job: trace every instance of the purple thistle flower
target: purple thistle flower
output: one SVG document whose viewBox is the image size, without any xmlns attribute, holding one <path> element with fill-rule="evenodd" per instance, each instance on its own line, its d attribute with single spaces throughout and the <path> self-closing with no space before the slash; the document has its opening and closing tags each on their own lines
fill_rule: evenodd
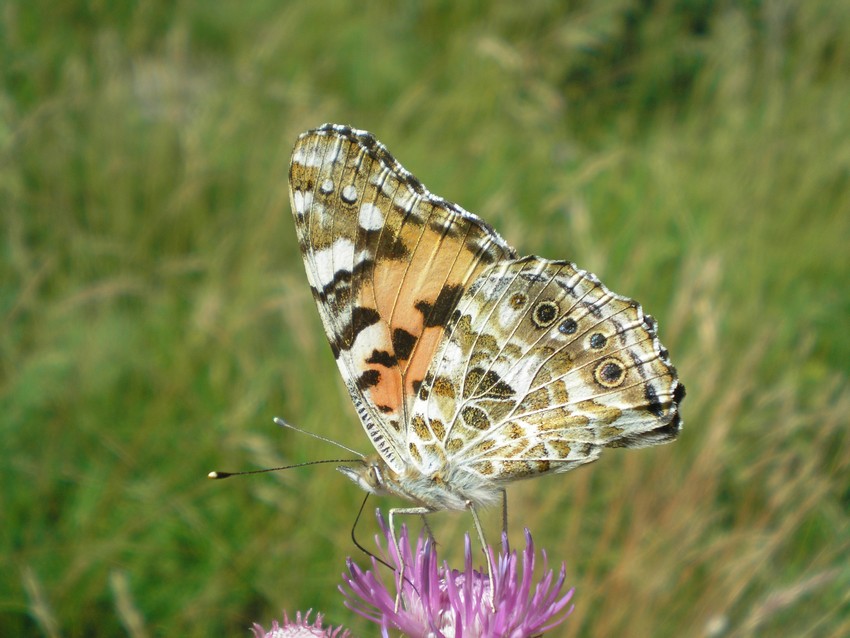
<svg viewBox="0 0 850 638">
<path fill-rule="evenodd" d="M 522 554 L 522 570 L 519 574 L 517 552 L 509 550 L 506 535 L 502 539 L 502 550 L 493 564 L 498 566 L 493 574 L 495 614 L 490 607 L 490 583 L 486 572 L 473 569 L 471 544 L 468 534 L 465 539 L 465 558 L 463 571 L 449 569 L 445 562 L 439 567 L 436 550 L 431 539 L 421 534 L 412 552 L 406 526 L 402 528 L 397 549 L 391 533 L 379 512 L 378 518 L 384 539 L 376 538 L 380 556 L 398 572 L 401 568 L 398 551 L 402 553 L 405 577 L 401 585 L 401 602 L 396 611 L 396 596 L 389 591 L 378 574 L 378 561 L 372 557 L 372 569 L 363 572 L 350 558 L 347 563 L 348 574 L 343 574 L 345 585 L 340 586 L 348 607 L 360 615 L 380 625 L 383 636 L 388 636 L 391 628 L 410 638 L 522 638 L 542 633 L 560 624 L 572 612 L 573 606 L 565 610 L 574 593 L 573 588 L 561 595 L 566 567 L 562 564 L 557 580 L 547 566 L 546 552 L 542 551 L 544 577 L 531 590 L 536 558 L 531 533 L 525 529 L 526 547 Z M 487 550 L 493 557 L 493 550 L 488 546 Z"/>
<path fill-rule="evenodd" d="M 323 615 L 318 614 L 314 623 L 310 624 L 308 619 L 312 610 L 308 610 L 302 618 L 301 612 L 297 612 L 295 622 L 291 622 L 285 611 L 283 627 L 277 621 L 273 621 L 271 629 L 267 632 L 258 624 L 254 623 L 252 630 L 255 638 L 350 638 L 350 632 L 341 628 L 322 628 Z"/>
</svg>

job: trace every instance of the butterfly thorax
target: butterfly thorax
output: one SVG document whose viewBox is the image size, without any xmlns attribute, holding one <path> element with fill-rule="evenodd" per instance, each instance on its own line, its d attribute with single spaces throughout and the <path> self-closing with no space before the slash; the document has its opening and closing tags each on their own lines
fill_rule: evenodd
<svg viewBox="0 0 850 638">
<path fill-rule="evenodd" d="M 341 466 L 337 469 L 367 492 L 378 495 L 392 495 L 401 497 L 432 510 L 466 510 L 471 505 L 485 507 L 497 503 L 501 492 L 489 484 L 476 479 L 475 475 L 465 472 L 460 468 L 447 465 L 433 472 L 424 473 L 414 465 L 408 466 L 402 474 L 394 472 L 380 456 L 371 456 L 364 460 L 363 465 L 352 467 Z"/>
</svg>

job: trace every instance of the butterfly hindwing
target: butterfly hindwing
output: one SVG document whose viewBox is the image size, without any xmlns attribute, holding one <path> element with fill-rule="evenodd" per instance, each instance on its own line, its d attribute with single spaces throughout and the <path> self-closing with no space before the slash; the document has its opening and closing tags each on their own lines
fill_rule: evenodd
<svg viewBox="0 0 850 638">
<path fill-rule="evenodd" d="M 445 465 L 447 458 L 480 481 L 505 482 L 549 472 L 562 472 L 597 458 L 603 447 L 640 447 L 674 439 L 681 425 L 677 407 L 684 391 L 656 335 L 654 321 L 633 301 L 610 292 L 592 275 L 567 262 L 530 257 L 500 263 L 483 272 L 460 300 L 413 408 L 408 448 L 423 473 Z"/>
<path fill-rule="evenodd" d="M 398 472 L 407 465 L 406 430 L 413 401 L 454 309 L 464 292 L 487 266 L 512 258 L 515 252 L 488 225 L 463 209 L 429 193 L 421 183 L 404 169 L 371 134 L 338 125 L 326 125 L 301 135 L 294 148 L 290 169 L 290 194 L 300 248 L 313 294 L 338 366 L 368 435 L 387 464 Z"/>
</svg>

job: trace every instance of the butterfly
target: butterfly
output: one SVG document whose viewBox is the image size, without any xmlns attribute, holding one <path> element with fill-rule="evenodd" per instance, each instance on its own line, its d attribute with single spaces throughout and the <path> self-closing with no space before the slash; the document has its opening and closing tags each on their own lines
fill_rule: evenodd
<svg viewBox="0 0 850 638">
<path fill-rule="evenodd" d="M 423 514 L 441 510 L 470 510 L 484 544 L 476 509 L 505 501 L 505 486 L 517 480 L 567 471 L 597 459 L 605 447 L 645 447 L 674 440 L 682 426 L 678 407 L 686 392 L 656 334 L 656 322 L 634 301 L 609 291 L 595 276 L 568 262 L 519 255 L 491 226 L 457 205 L 432 194 L 369 133 L 341 125 L 327 124 L 299 136 L 293 151 L 289 175 L 292 210 L 307 277 L 336 363 L 364 428 L 377 453 L 358 466 L 338 468 L 367 492 L 405 497 L 413 506 L 390 511 L 390 527 L 394 514 Z"/>
</svg>

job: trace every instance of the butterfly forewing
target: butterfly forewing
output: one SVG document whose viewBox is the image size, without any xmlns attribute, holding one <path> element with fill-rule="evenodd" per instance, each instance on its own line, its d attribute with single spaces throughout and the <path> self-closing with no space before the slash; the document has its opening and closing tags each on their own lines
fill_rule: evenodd
<svg viewBox="0 0 850 638">
<path fill-rule="evenodd" d="M 484 222 L 457 206 L 432 195 L 368 133 L 337 125 L 326 125 L 302 135 L 296 143 L 290 167 L 290 192 L 297 233 L 308 277 L 334 356 L 368 435 L 387 464 L 399 473 L 408 465 L 407 428 L 413 401 L 442 337 L 443 331 L 462 294 L 486 267 L 513 257 L 513 250 Z"/>
</svg>

